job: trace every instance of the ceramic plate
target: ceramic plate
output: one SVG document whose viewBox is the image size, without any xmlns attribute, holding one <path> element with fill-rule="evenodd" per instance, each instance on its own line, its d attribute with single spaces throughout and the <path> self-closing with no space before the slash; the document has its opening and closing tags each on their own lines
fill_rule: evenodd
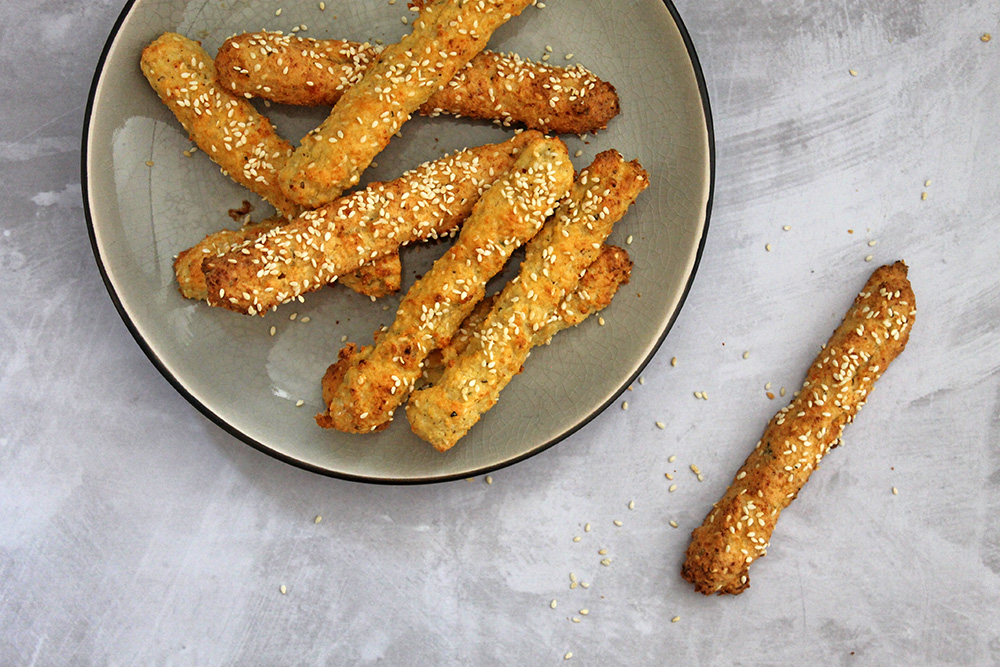
<svg viewBox="0 0 1000 667">
<path fill-rule="evenodd" d="M 403 0 L 326 0 L 324 10 L 316 0 L 135 0 L 125 8 L 106 45 L 91 90 L 83 145 L 84 197 L 94 250 L 110 294 L 137 341 L 159 370 L 192 404 L 230 433 L 275 457 L 313 471 L 361 481 L 403 483 L 458 479 L 507 465 L 545 449 L 579 429 L 615 399 L 654 354 L 676 316 L 692 280 L 706 234 L 713 184 L 713 143 L 708 100 L 694 50 L 674 7 L 659 0 L 551 0 L 544 8 L 530 7 L 495 34 L 489 47 L 538 60 L 551 47 L 551 64 L 581 63 L 618 88 L 623 112 L 596 136 L 564 137 L 578 169 L 585 167 L 599 151 L 614 148 L 644 164 L 652 181 L 609 240 L 628 249 L 635 264 L 631 280 L 603 313 L 604 326 L 593 317 L 533 352 L 524 370 L 503 392 L 499 402 L 456 447 L 443 455 L 411 434 L 403 417 L 380 433 L 360 437 L 319 429 L 312 417 L 323 409 L 319 381 L 345 340 L 368 343 L 375 328 L 390 323 L 400 297 L 373 302 L 342 288 L 327 288 L 260 318 L 244 316 L 181 298 L 172 271 L 173 256 L 219 228 L 236 226 L 226 213 L 248 199 L 255 205 L 254 219 L 265 217 L 270 207 L 227 179 L 204 154 L 183 155 L 193 144 L 141 75 L 138 63 L 142 47 L 167 30 L 199 40 L 212 55 L 231 34 L 264 29 L 288 31 L 305 24 L 304 36 L 395 42 L 409 29 L 400 18 L 410 15 Z M 394 178 L 407 169 L 462 147 L 502 141 L 511 133 L 489 123 L 443 117 L 412 119 L 366 174 L 366 180 Z M 323 120 L 324 109 L 263 108 L 283 135 L 295 141 Z M 439 243 L 404 250 L 404 290 L 441 254 L 446 245 Z"/>
</svg>

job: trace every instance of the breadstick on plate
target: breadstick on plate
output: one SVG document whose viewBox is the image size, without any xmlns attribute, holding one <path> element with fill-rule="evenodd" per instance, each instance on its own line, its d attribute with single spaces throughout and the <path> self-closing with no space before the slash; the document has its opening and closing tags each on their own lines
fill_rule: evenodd
<svg viewBox="0 0 1000 667">
<path fill-rule="evenodd" d="M 434 385 L 421 388 L 410 397 L 406 412 L 413 432 L 442 452 L 450 448 L 496 403 L 500 392 L 520 370 L 535 342 L 534 334 L 558 318 L 558 306 L 577 286 L 584 271 L 597 259 L 605 239 L 636 198 L 648 185 L 647 174 L 637 162 L 627 162 L 614 150 L 600 153 L 591 165 L 580 173 L 569 197 L 528 245 L 518 276 L 504 288 L 487 318 L 469 345 Z"/>
<path fill-rule="evenodd" d="M 210 234 L 194 246 L 178 253 L 174 263 L 175 274 L 180 292 L 186 299 L 207 300 L 208 291 L 203 266 L 204 259 L 222 255 L 289 222 L 283 216 L 275 216 L 256 223 L 249 223 L 237 230 L 223 230 Z M 372 298 L 379 298 L 398 291 L 401 286 L 401 264 L 398 252 L 380 257 L 358 268 L 355 272 L 342 275 L 339 280 L 345 287 Z"/>
<path fill-rule="evenodd" d="M 595 262 L 587 268 L 576 289 L 564 299 L 549 322 L 533 334 L 532 346 L 547 344 L 555 333 L 577 325 L 591 315 L 607 307 L 620 286 L 628 283 L 632 266 L 628 253 L 624 249 L 605 244 Z M 464 321 L 447 346 L 432 353 L 425 364 L 423 375 L 424 381 L 433 384 L 439 379 L 446 369 L 454 363 L 471 342 L 486 319 L 499 294 L 482 300 Z"/>
<path fill-rule="evenodd" d="M 560 67 L 531 62 L 516 55 L 483 51 L 474 57 L 441 89 L 433 94 L 418 110 L 424 115 L 448 114 L 496 121 L 506 126 L 514 124 L 545 132 L 579 134 L 603 129 L 620 111 L 619 99 L 613 86 L 580 65 Z M 358 82 L 377 57 L 381 47 L 339 40 L 322 40 L 271 32 L 255 32 L 232 36 L 220 48 L 215 60 L 220 84 L 235 94 L 266 99 L 278 103 L 309 106 L 333 106 L 348 88 Z"/>
<path fill-rule="evenodd" d="M 284 194 L 278 182 L 278 174 L 292 152 L 292 146 L 278 135 L 267 118 L 259 114 L 244 97 L 233 94 L 216 84 L 214 61 L 197 42 L 175 33 L 165 33 L 148 45 L 141 54 L 141 70 L 159 97 L 173 113 L 198 147 L 221 167 L 222 171 L 235 181 L 259 195 L 288 218 L 296 214 L 302 209 Z"/>
<path fill-rule="evenodd" d="M 399 246 L 452 233 L 471 212 L 476 201 L 498 176 L 511 168 L 523 147 L 543 136 L 528 130 L 503 143 L 470 148 L 420 166 L 387 183 L 374 183 L 317 210 L 305 212 L 292 222 L 250 238 L 223 253 L 206 258 L 203 264 L 210 304 L 245 313 L 260 314 L 357 270 L 360 264 L 398 253 Z"/>
<path fill-rule="evenodd" d="M 280 173 L 281 187 L 288 198 L 307 208 L 315 208 L 333 199 L 346 189 L 358 183 L 361 174 L 388 143 L 390 138 L 430 96 L 454 77 L 458 70 L 483 49 L 493 32 L 510 18 L 520 13 L 532 0 L 437 0 L 424 8 L 414 22 L 413 31 L 397 43 L 386 47 L 357 83 L 345 92 L 324 122 L 304 138 Z"/>
<path fill-rule="evenodd" d="M 365 433 L 387 425 L 413 385 L 420 378 L 423 362 L 431 351 L 446 345 L 461 323 L 484 296 L 486 282 L 500 271 L 513 251 L 537 233 L 573 183 L 573 169 L 565 145 L 559 140 L 538 136 L 523 148 L 512 168 L 491 186 L 478 201 L 455 242 L 409 290 L 398 308 L 394 322 L 379 338 L 375 346 L 358 350 L 350 346 L 341 351 L 340 374 L 326 413 L 316 416 L 320 426 L 356 433 Z"/>
<path fill-rule="evenodd" d="M 907 267 L 902 261 L 877 268 L 810 368 L 803 385 L 792 402 L 771 419 L 760 441 L 741 467 L 721 500 L 717 502 L 701 526 L 694 529 L 681 574 L 703 594 L 738 594 L 749 586 L 749 567 L 753 561 L 765 555 L 779 515 L 791 503 L 828 451 L 839 443 L 845 424 L 850 423 L 889 364 L 905 347 L 916 312 L 914 295 L 907 277 Z"/>
</svg>

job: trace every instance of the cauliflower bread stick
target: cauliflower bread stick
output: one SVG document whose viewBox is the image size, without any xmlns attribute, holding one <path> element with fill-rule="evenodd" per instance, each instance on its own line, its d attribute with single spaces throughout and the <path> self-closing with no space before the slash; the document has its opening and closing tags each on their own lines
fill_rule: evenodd
<svg viewBox="0 0 1000 667">
<path fill-rule="evenodd" d="M 701 526 L 694 530 L 681 574 L 703 594 L 738 594 L 749 586 L 749 566 L 754 560 L 765 555 L 780 512 L 792 502 L 827 452 L 839 443 L 844 426 L 852 421 L 881 374 L 905 347 L 916 312 L 914 295 L 907 277 L 907 266 L 902 262 L 877 268 L 810 368 L 804 383 L 794 400 L 771 419 L 754 451 L 749 455 L 721 500 L 717 502 Z"/>
<path fill-rule="evenodd" d="M 615 151 L 607 151 L 598 155 L 593 164 L 580 173 L 569 197 L 529 244 L 518 275 L 504 289 L 492 307 L 491 311 L 466 348 L 433 385 L 420 389 L 411 395 L 406 411 L 413 432 L 440 451 L 449 449 L 495 404 L 502 389 L 521 368 L 535 342 L 535 333 L 559 319 L 558 308 L 568 294 L 573 292 L 587 268 L 597 259 L 605 239 L 638 195 L 648 184 L 647 174 L 637 162 L 627 162 Z"/>
<path fill-rule="evenodd" d="M 394 322 L 379 338 L 375 346 L 353 351 L 350 347 L 342 351 L 341 358 L 350 358 L 329 403 L 327 412 L 316 416 L 320 426 L 356 433 L 365 433 L 387 425 L 397 408 L 420 377 L 423 363 L 430 352 L 445 345 L 484 294 L 486 282 L 500 271 L 513 251 L 536 234 L 559 201 L 569 190 L 573 180 L 573 168 L 564 145 L 560 140 L 539 137 L 529 142 L 521 151 L 512 168 L 492 185 L 477 202 L 455 242 L 424 276 L 411 287 L 398 308 Z"/>
<path fill-rule="evenodd" d="M 141 54 L 141 70 L 160 98 L 173 113 L 198 147 L 220 166 L 223 172 L 270 203 L 287 218 L 294 215 L 302 209 L 284 194 L 278 183 L 278 173 L 292 153 L 292 145 L 277 135 L 268 119 L 258 113 L 244 97 L 233 94 L 216 84 L 214 61 L 197 42 L 175 33 L 165 33 L 148 45 Z"/>
<path fill-rule="evenodd" d="M 503 143 L 470 148 L 417 167 L 391 182 L 376 183 L 313 211 L 305 212 L 292 222 L 246 238 L 223 252 L 207 256 L 202 264 L 210 303 L 243 313 L 260 314 L 357 270 L 360 264 L 398 253 L 399 246 L 452 233 L 471 212 L 474 204 L 498 176 L 511 168 L 523 147 L 543 136 L 528 130 Z"/>
<path fill-rule="evenodd" d="M 433 94 L 418 110 L 423 115 L 447 114 L 498 121 L 504 125 L 516 124 L 545 132 L 581 134 L 602 129 L 621 111 L 615 88 L 581 66 L 558 67 L 522 60 L 518 55 L 483 51 L 470 60 L 445 86 Z M 225 42 L 216 56 L 216 67 L 220 84 L 235 94 L 261 98 L 280 103 L 310 106 L 333 106 L 346 90 L 358 82 L 377 57 L 381 47 L 339 40 L 321 40 L 270 32 L 256 32 L 234 36 Z"/>
<path fill-rule="evenodd" d="M 495 29 L 525 8 L 532 0 L 437 0 L 424 6 L 413 25 L 413 31 L 397 43 L 386 47 L 357 83 L 346 91 L 323 123 L 303 139 L 279 174 L 281 188 L 288 198 L 308 208 L 320 206 L 359 182 L 360 175 L 406 121 L 430 96 L 454 77 L 458 70 L 483 49 Z"/>
</svg>

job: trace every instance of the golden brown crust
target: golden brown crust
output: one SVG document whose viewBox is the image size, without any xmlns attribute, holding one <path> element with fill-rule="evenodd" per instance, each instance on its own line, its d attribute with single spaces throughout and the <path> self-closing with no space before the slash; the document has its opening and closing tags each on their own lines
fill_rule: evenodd
<svg viewBox="0 0 1000 667">
<path fill-rule="evenodd" d="M 881 374 L 905 347 L 916 312 L 914 295 L 907 277 L 907 267 L 902 261 L 877 268 L 810 368 L 804 383 L 792 402 L 771 419 L 760 441 L 737 473 L 729 488 L 698 529 L 694 529 L 681 574 L 703 594 L 738 594 L 749 586 L 749 566 L 755 559 L 764 556 L 780 512 L 791 503 L 828 450 L 838 443 L 845 425 L 851 422 Z"/>
<path fill-rule="evenodd" d="M 558 316 L 533 334 L 532 346 L 547 344 L 555 333 L 579 324 L 589 316 L 607 307 L 620 286 L 629 282 L 632 263 L 626 251 L 616 246 L 604 245 L 598 258 L 587 270 L 574 291 L 562 301 L 556 311 Z M 446 346 L 432 352 L 424 365 L 423 380 L 429 384 L 434 384 L 465 350 L 485 321 L 499 295 L 493 295 L 483 299 L 464 321 Z"/>
<path fill-rule="evenodd" d="M 303 139 L 279 174 L 279 180 L 285 196 L 307 208 L 314 208 L 333 199 L 346 189 L 358 183 L 361 174 L 411 115 L 441 86 L 453 78 L 457 71 L 485 46 L 493 31 L 529 4 L 531 0 L 438 0 L 423 9 L 413 24 L 413 31 L 399 42 L 384 49 L 359 82 L 347 90 L 321 125 Z"/>
<path fill-rule="evenodd" d="M 354 433 L 366 433 L 387 423 L 421 374 L 422 364 L 430 352 L 445 345 L 484 294 L 486 282 L 500 270 L 515 249 L 535 235 L 572 183 L 573 169 L 564 144 L 559 140 L 538 136 L 522 149 L 513 167 L 490 187 L 478 201 L 454 244 L 406 294 L 389 329 L 379 336 L 375 346 L 362 348 L 334 391 L 327 412 L 316 416 L 321 426 Z"/>
<path fill-rule="evenodd" d="M 325 285 L 357 269 L 360 264 L 397 254 L 400 245 L 450 234 L 465 220 L 482 194 L 500 174 L 510 169 L 525 146 L 543 136 L 529 130 L 505 142 L 467 149 L 420 166 L 387 183 L 376 183 L 314 211 L 305 212 L 289 223 L 234 246 L 224 254 L 209 256 L 204 263 L 209 303 L 243 313 L 260 314 Z"/>
<path fill-rule="evenodd" d="M 244 244 L 288 223 L 283 216 L 275 216 L 256 223 L 249 223 L 237 230 L 224 230 L 208 235 L 196 245 L 178 253 L 174 263 L 174 268 L 179 290 L 186 299 L 207 300 L 208 288 L 202 262 L 209 258 L 221 256 Z M 374 259 L 351 273 L 343 275 L 340 280 L 347 287 L 361 294 L 374 298 L 379 298 L 398 291 L 401 285 L 401 265 L 398 252 Z"/>
<path fill-rule="evenodd" d="M 600 153 L 591 165 L 580 173 L 569 197 L 562 203 L 554 216 L 528 245 L 518 276 L 505 287 L 485 320 L 464 351 L 448 367 L 435 384 L 420 389 L 411 396 L 406 411 L 413 432 L 440 451 L 450 449 L 497 401 L 501 390 L 520 370 L 536 341 L 535 334 L 560 319 L 559 305 L 577 286 L 586 269 L 598 258 L 605 239 L 636 198 L 648 185 L 648 175 L 637 162 L 627 162 L 614 150 Z"/>
<path fill-rule="evenodd" d="M 505 126 L 518 125 L 545 132 L 582 134 L 606 128 L 609 121 L 620 112 L 620 103 L 614 87 L 580 65 L 559 67 L 523 60 L 518 55 L 484 51 L 471 59 L 444 87 L 433 94 L 418 110 L 423 115 L 447 114 L 499 121 Z M 280 103 L 309 106 L 334 105 L 348 88 L 358 82 L 377 57 L 379 49 L 368 44 L 336 40 L 321 40 L 269 32 L 238 34 L 225 42 L 215 58 L 220 83 L 233 94 L 259 97 Z"/>
<path fill-rule="evenodd" d="M 221 167 L 222 171 L 235 181 L 261 196 L 287 218 L 302 210 L 280 190 L 278 175 L 292 151 L 292 146 L 277 135 L 268 119 L 260 115 L 246 99 L 235 95 L 216 85 L 214 61 L 197 42 L 175 33 L 165 33 L 148 45 L 141 54 L 141 70 L 160 98 L 173 113 L 200 149 Z"/>
</svg>

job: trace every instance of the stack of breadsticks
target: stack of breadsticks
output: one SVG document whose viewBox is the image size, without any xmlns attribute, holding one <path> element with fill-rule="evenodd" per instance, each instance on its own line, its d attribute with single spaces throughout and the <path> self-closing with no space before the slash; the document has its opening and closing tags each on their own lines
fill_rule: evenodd
<svg viewBox="0 0 1000 667">
<path fill-rule="evenodd" d="M 439 237 L 454 237 L 453 245 L 403 297 L 392 325 L 377 332 L 373 346 L 346 345 L 321 380 L 326 409 L 316 419 L 321 426 L 360 434 L 387 427 L 402 404 L 415 433 L 441 451 L 451 448 L 497 400 L 499 392 L 521 368 L 532 348 L 608 305 L 620 285 L 627 282 L 632 265 L 625 250 L 604 243 L 614 226 L 649 181 L 644 169 L 609 149 L 576 175 L 564 142 L 543 133 L 586 133 L 603 129 L 620 109 L 614 88 L 582 67 L 558 68 L 483 50 L 495 29 L 523 11 L 533 0 L 421 0 L 410 3 L 420 13 L 409 35 L 384 48 L 337 40 L 315 40 L 266 32 L 238 35 L 226 40 L 214 61 L 194 40 L 168 32 L 146 46 L 140 62 L 145 77 L 201 150 L 229 176 L 274 206 L 277 215 L 235 230 L 218 231 L 176 257 L 175 272 L 182 295 L 240 313 L 260 315 L 336 281 L 375 299 L 401 288 L 400 248 Z M 462 115 L 520 128 L 507 142 L 469 148 L 411 169 L 395 180 L 348 191 L 413 113 Z M 332 107 L 327 118 L 295 146 L 278 135 L 269 121 L 248 100 L 254 97 L 285 104 Z M 527 248 L 519 273 L 498 295 L 486 296 L 486 285 L 521 245 Z"/>
</svg>

